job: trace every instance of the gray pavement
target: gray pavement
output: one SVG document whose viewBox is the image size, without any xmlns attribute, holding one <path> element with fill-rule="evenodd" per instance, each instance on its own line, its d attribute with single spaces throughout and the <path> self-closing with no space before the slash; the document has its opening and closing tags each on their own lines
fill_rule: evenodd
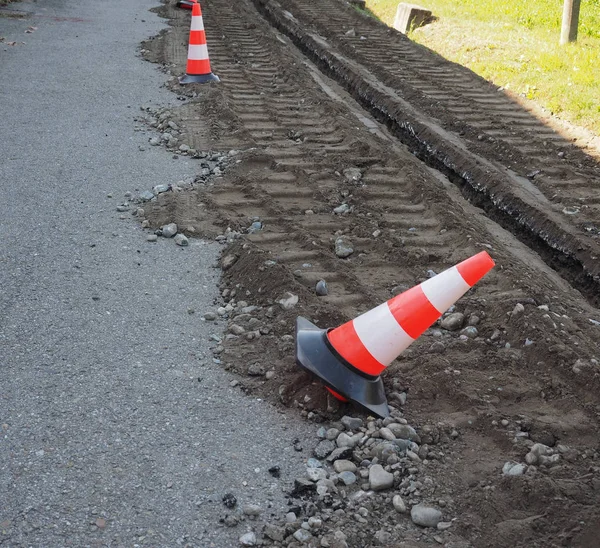
<svg viewBox="0 0 600 548">
<path fill-rule="evenodd" d="M 160 183 L 173 183 L 196 172 L 195 161 L 173 156 L 159 147 L 145 147 L 149 134 L 133 131 L 140 104 L 166 105 L 175 98 L 160 87 L 166 76 L 135 56 L 139 41 L 157 32 L 165 24 L 149 11 L 152 0 L 48 0 L 11 6 L 34 14 L 29 19 L 0 18 L 0 36 L 26 44 L 0 47 L 0 546 L 238 546 L 238 537 L 256 525 L 247 521 L 235 528 L 225 528 L 217 522 L 226 513 L 220 497 L 230 491 L 243 503 L 261 504 L 265 515 L 286 510 L 282 488 L 301 472 L 309 450 L 294 452 L 291 441 L 314 429 L 229 386 L 231 378 L 214 363 L 208 345 L 209 334 L 219 332 L 222 326 L 202 322 L 201 313 L 214 308 L 219 272 L 215 267 L 218 249 L 214 243 L 192 240 L 189 248 L 178 248 L 171 239 L 147 244 L 143 230 L 132 218 L 122 219 L 116 209 L 126 191 L 144 190 Z M 273 479 L 266 470 L 275 463 L 282 467 L 282 480 Z"/>
</svg>

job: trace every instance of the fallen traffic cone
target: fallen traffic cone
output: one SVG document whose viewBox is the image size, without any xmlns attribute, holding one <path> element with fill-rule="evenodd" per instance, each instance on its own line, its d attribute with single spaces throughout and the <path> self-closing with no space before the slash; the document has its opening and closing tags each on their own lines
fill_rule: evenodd
<svg viewBox="0 0 600 548">
<path fill-rule="evenodd" d="M 194 4 L 194 0 L 178 0 L 177 5 L 178 7 L 188 9 L 192 9 Z"/>
<path fill-rule="evenodd" d="M 380 373 L 494 266 L 494 262 L 486 252 L 482 252 L 395 297 L 379 306 L 333 330 L 323 330 L 304 318 L 298 317 L 296 327 L 296 360 L 299 365 L 319 378 L 336 397 L 343 400 L 348 399 L 380 417 L 387 417 L 389 412 Z"/>
<path fill-rule="evenodd" d="M 191 26 L 190 32 L 186 75 L 179 80 L 180 84 L 197 83 L 206 83 L 212 81 L 218 82 L 219 78 L 211 72 L 201 9 L 198 2 L 194 0 L 192 9 Z"/>
</svg>

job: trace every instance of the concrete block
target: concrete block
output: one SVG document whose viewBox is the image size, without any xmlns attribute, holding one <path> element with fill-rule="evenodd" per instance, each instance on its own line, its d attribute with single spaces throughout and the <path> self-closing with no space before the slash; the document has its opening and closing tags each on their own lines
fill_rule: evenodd
<svg viewBox="0 0 600 548">
<path fill-rule="evenodd" d="M 394 24 L 395 29 L 405 34 L 412 29 L 422 26 L 433 20 L 432 11 L 414 4 L 400 3 L 397 8 Z"/>
</svg>

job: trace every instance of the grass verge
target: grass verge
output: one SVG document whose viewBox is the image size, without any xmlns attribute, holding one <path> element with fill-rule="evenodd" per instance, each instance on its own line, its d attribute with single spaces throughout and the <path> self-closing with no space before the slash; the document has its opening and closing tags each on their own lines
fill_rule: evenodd
<svg viewBox="0 0 600 548">
<path fill-rule="evenodd" d="M 452 61 L 463 65 L 496 84 L 535 101 L 558 117 L 600 134 L 600 10 L 600 0 L 585 0 L 581 5 L 578 42 L 559 47 L 562 10 L 562 0 L 461 0 L 426 0 L 420 4 L 430 10 L 439 18 L 436 22 L 411 32 L 410 37 Z M 392 25 L 399 0 L 367 0 L 367 8 L 388 25 Z"/>
</svg>

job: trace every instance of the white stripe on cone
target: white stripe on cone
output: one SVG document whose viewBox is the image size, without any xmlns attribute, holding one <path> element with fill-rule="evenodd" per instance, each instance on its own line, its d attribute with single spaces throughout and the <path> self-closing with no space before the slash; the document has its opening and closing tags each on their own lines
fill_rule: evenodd
<svg viewBox="0 0 600 548">
<path fill-rule="evenodd" d="M 204 30 L 203 20 L 203 16 L 193 16 L 191 22 L 191 31 L 200 31 Z"/>
<path fill-rule="evenodd" d="M 404 350 L 414 341 L 402 328 L 392 314 L 386 302 L 366 313 L 354 319 L 353 324 L 358 336 L 365 347 L 373 357 L 383 365 L 387 366 Z"/>
<path fill-rule="evenodd" d="M 190 43 L 188 51 L 188 60 L 204 60 L 208 59 L 208 52 L 206 44 L 198 45 L 191 45 Z"/>
<path fill-rule="evenodd" d="M 463 295 L 471 288 L 464 280 L 455 266 L 422 283 L 421 288 L 432 305 L 441 313 L 445 312 L 451 306 Z"/>
</svg>

